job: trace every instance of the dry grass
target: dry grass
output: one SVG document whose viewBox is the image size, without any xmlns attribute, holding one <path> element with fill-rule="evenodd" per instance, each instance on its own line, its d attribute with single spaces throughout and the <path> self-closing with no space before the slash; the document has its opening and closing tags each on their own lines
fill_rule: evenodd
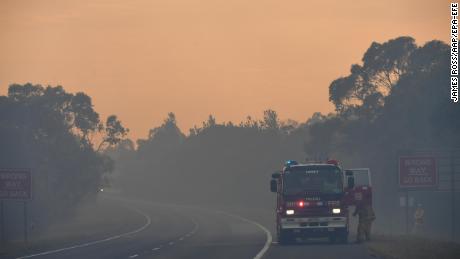
<svg viewBox="0 0 460 259">
<path fill-rule="evenodd" d="M 22 254 L 32 251 L 40 251 L 59 248 L 67 246 L 95 240 L 105 238 L 111 235 L 118 234 L 131 230 L 144 221 L 142 216 L 122 206 L 108 202 L 104 202 L 83 206 L 73 217 L 63 221 L 57 222 L 49 227 L 46 232 L 38 234 L 30 233 L 30 239 L 28 244 L 24 244 L 22 240 L 10 240 L 6 246 L 0 247 L 0 259 L 3 255 Z"/>
<path fill-rule="evenodd" d="M 390 259 L 456 259 L 460 258 L 460 244 L 446 241 L 433 240 L 425 238 L 410 236 L 376 236 L 372 242 L 368 243 L 369 249 L 381 258 Z"/>
</svg>

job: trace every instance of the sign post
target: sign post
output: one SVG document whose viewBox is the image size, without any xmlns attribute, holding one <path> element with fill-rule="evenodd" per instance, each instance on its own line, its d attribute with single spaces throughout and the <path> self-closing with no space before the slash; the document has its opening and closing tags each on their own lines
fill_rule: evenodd
<svg viewBox="0 0 460 259">
<path fill-rule="evenodd" d="M 415 156 L 413 157 L 400 157 L 399 162 L 399 182 L 400 188 L 418 188 L 437 187 L 438 183 L 438 178 L 437 174 L 436 161 L 434 157 L 427 157 Z"/>
<path fill-rule="evenodd" d="M 27 203 L 24 199 L 23 204 L 23 211 L 24 227 L 24 241 L 27 245 L 28 241 L 28 225 L 27 208 Z"/>
<path fill-rule="evenodd" d="M 438 175 L 437 170 L 436 161 L 435 157 L 427 156 L 403 156 L 399 158 L 399 184 L 400 188 L 405 190 L 406 208 L 405 207 L 406 227 L 406 234 L 409 234 L 409 190 L 419 189 L 424 188 L 436 188 L 438 185 Z"/>
<path fill-rule="evenodd" d="M 0 169 L 0 199 L 5 200 L 30 200 L 32 197 L 32 182 L 30 169 Z"/>
<path fill-rule="evenodd" d="M 1 218 L 2 228 L 1 232 L 2 239 L 5 238 L 5 228 L 4 211 L 3 200 L 14 200 L 23 201 L 24 236 L 24 240 L 27 244 L 28 238 L 28 228 L 27 205 L 27 201 L 32 198 L 32 178 L 30 169 L 0 169 L 0 190 L 1 212 L 2 220 Z"/>
<path fill-rule="evenodd" d="M 6 241 L 5 236 L 5 226 L 4 221 L 5 223 L 4 216 L 4 204 L 3 200 L 0 200 L 0 214 L 1 220 L 0 218 L 1 230 L 1 243 L 4 244 L 5 244 Z"/>
</svg>

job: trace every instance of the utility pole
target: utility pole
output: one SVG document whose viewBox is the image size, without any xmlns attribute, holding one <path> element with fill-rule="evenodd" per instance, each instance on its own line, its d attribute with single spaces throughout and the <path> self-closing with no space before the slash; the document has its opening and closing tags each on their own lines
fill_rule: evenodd
<svg viewBox="0 0 460 259">
<path fill-rule="evenodd" d="M 6 243 L 6 237 L 5 233 L 6 231 L 5 224 L 4 205 L 4 201 L 2 200 L 0 200 L 0 214 L 1 220 L 0 218 L 1 230 L 1 241 L 2 245 L 5 245 Z"/>
<path fill-rule="evenodd" d="M 409 234 L 409 192 L 406 188 L 405 197 L 405 208 L 406 206 L 405 212 L 406 230 L 406 234 Z"/>
</svg>

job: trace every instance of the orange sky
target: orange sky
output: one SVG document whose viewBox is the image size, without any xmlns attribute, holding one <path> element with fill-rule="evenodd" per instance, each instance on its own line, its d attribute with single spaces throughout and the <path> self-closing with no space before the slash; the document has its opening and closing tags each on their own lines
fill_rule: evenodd
<svg viewBox="0 0 460 259">
<path fill-rule="evenodd" d="M 5 94 L 9 84 L 30 82 L 51 85 L 62 84 L 69 92 L 83 91 L 92 97 L 96 110 L 104 116 L 114 113 L 131 129 L 130 138 L 146 137 L 149 128 L 159 125 L 169 111 L 175 112 L 181 128 L 187 133 L 189 128 L 204 121 L 211 112 L 219 122 L 228 121 L 240 122 L 248 115 L 261 118 L 263 109 L 271 108 L 277 111 L 282 119 L 291 118 L 303 122 L 315 111 L 326 113 L 334 109 L 328 101 L 328 87 L 331 81 L 348 73 L 351 63 L 358 63 L 372 41 L 382 42 L 398 36 L 408 35 L 414 37 L 419 45 L 431 39 L 449 40 L 449 1 L 442 0 L 370 1 L 242 0 L 0 0 L 0 94 Z"/>
</svg>

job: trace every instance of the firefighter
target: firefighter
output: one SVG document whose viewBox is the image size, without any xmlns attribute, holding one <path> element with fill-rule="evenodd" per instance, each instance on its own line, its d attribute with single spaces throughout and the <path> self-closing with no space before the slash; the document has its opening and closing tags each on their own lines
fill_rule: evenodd
<svg viewBox="0 0 460 259">
<path fill-rule="evenodd" d="M 413 234 L 419 234 L 423 226 L 424 220 L 424 214 L 425 212 L 420 203 L 418 204 L 414 214 L 414 221 Z"/>
<path fill-rule="evenodd" d="M 358 215 L 359 219 L 357 234 L 357 243 L 361 243 L 363 241 L 370 241 L 371 228 L 372 224 L 372 223 L 376 218 L 374 211 L 372 207 L 371 202 L 366 202 L 367 198 L 358 203 L 353 214 L 353 216 L 354 216 Z"/>
</svg>

